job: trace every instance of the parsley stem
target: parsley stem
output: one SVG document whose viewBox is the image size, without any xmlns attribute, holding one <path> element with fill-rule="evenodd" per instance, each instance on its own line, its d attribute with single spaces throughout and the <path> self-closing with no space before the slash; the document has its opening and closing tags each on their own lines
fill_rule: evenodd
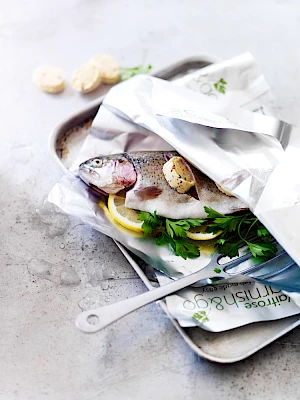
<svg viewBox="0 0 300 400">
<path fill-rule="evenodd" d="M 244 237 L 242 236 L 240 232 L 241 226 L 245 219 L 247 219 L 247 215 L 245 215 L 241 220 L 239 223 L 237 232 L 238 232 L 239 237 L 243 240 L 241 241 L 246 241 Z"/>
<path fill-rule="evenodd" d="M 245 235 L 245 241 L 252 228 L 257 222 L 258 220 L 256 217 L 253 222 L 250 226 L 246 234 Z"/>
</svg>

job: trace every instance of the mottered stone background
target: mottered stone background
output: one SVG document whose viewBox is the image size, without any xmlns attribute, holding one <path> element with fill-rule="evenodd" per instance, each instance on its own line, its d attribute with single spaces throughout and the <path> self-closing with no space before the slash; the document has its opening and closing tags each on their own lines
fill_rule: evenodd
<svg viewBox="0 0 300 400">
<path fill-rule="evenodd" d="M 199 358 L 188 348 L 159 307 L 154 304 L 134 313 L 96 334 L 86 335 L 75 328 L 74 319 L 81 310 L 110 303 L 142 293 L 146 289 L 130 266 L 110 239 L 45 204 L 45 197 L 63 173 L 51 158 L 47 145 L 49 133 L 54 126 L 69 115 L 79 110 L 102 93 L 103 88 L 87 95 L 80 95 L 68 87 L 62 94 L 54 96 L 40 92 L 32 85 L 31 74 L 38 65 L 56 65 L 65 70 L 69 82 L 74 69 L 98 53 L 109 53 L 116 57 L 122 66 L 136 66 L 144 60 L 158 70 L 185 57 L 209 53 L 226 59 L 249 50 L 253 54 L 271 86 L 281 117 L 291 123 L 300 124 L 299 104 L 300 100 L 300 6 L 297 0 L 255 0 L 250 2 L 194 0 L 131 1 L 119 0 L 87 1 L 82 0 L 22 1 L 0 1 L 0 96 L 1 101 L 0 192 L 1 235 L 0 302 L 0 400 L 65 400 L 128 399 L 132 400 L 189 399 L 300 399 L 299 384 L 300 329 L 296 329 L 250 358 L 235 365 L 217 365 Z"/>
</svg>

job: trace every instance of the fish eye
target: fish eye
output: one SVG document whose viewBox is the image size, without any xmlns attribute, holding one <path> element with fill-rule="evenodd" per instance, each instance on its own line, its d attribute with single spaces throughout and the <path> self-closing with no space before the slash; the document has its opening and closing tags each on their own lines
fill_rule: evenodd
<svg viewBox="0 0 300 400">
<path fill-rule="evenodd" d="M 96 167 L 101 167 L 102 165 L 102 160 L 98 159 L 94 159 L 92 162 L 92 165 Z"/>
</svg>

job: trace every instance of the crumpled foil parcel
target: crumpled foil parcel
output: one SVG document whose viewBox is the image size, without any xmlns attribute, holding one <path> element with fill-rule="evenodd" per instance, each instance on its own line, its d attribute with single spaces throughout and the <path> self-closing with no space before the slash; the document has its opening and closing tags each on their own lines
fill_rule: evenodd
<svg viewBox="0 0 300 400">
<path fill-rule="evenodd" d="M 89 133 L 70 171 L 50 192 L 48 199 L 67 213 L 78 217 L 91 226 L 121 243 L 157 270 L 170 277 L 176 279 L 205 267 L 211 259 L 211 251 L 202 251 L 200 258 L 185 260 L 172 254 L 169 248 L 156 246 L 154 240 L 122 228 L 112 220 L 104 207 L 99 207 L 99 198 L 77 176 L 78 167 L 81 162 L 96 156 L 141 150 L 176 150 L 192 164 L 225 189 L 244 201 L 299 266 L 300 264 L 300 204 L 300 159 L 299 155 L 300 141 L 299 129 L 276 118 L 276 108 L 267 83 L 251 54 L 246 53 L 232 59 L 213 64 L 171 82 L 145 75 L 139 75 L 115 86 L 108 92 L 94 120 Z"/>
</svg>

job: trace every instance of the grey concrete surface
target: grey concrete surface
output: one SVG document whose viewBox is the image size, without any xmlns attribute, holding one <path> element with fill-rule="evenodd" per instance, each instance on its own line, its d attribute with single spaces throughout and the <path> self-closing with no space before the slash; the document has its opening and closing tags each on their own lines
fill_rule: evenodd
<svg viewBox="0 0 300 400">
<path fill-rule="evenodd" d="M 47 146 L 49 132 L 60 121 L 89 103 L 98 93 L 82 96 L 68 88 L 61 95 L 53 96 L 41 92 L 32 85 L 31 74 L 38 65 L 57 65 L 64 69 L 69 81 L 74 69 L 97 53 L 109 53 L 118 58 L 123 66 L 136 66 L 144 59 L 158 69 L 185 57 L 206 53 L 227 58 L 249 50 L 256 58 L 271 87 L 283 119 L 300 125 L 300 5 L 298 0 L 254 0 L 246 2 L 234 0 L 157 1 L 151 0 L 129 1 L 121 0 L 9 1 L 0 0 L 0 96 L 1 101 L 0 192 L 1 233 L 0 304 L 0 400 L 73 400 L 119 399 L 123 400 L 232 399 L 300 399 L 299 378 L 300 329 L 295 330 L 250 358 L 235 365 L 217 365 L 196 357 L 179 336 L 159 307 L 152 305 L 132 314 L 97 334 L 86 335 L 76 329 L 74 319 L 80 310 L 96 304 L 106 304 L 141 293 L 145 288 L 112 241 L 73 218 L 63 215 L 44 205 L 45 197 L 62 174 L 51 158 Z M 63 279 L 72 273 L 73 281 Z"/>
</svg>

